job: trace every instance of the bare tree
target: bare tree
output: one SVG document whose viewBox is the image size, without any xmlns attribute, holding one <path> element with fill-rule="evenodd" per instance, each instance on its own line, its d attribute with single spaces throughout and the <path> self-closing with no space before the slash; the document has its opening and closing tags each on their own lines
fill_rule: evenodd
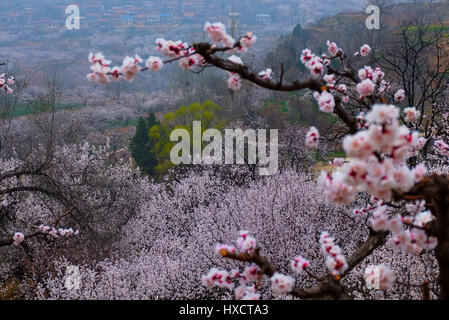
<svg viewBox="0 0 449 320">
<path fill-rule="evenodd" d="M 443 23 L 433 24 L 409 22 L 403 24 L 392 33 L 384 33 L 375 49 L 374 59 L 388 74 L 392 78 L 396 80 L 405 91 L 407 105 L 416 107 L 421 113 L 417 122 L 409 124 L 410 128 L 422 132 L 427 141 L 426 147 L 422 149 L 425 157 L 435 136 L 447 136 L 447 123 L 445 115 L 448 111 L 447 104 L 447 93 L 449 65 L 449 43 Z"/>
</svg>

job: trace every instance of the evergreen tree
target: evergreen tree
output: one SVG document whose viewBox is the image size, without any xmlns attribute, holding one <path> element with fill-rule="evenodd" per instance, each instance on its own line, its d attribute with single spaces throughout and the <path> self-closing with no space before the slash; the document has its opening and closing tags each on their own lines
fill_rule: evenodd
<svg viewBox="0 0 449 320">
<path fill-rule="evenodd" d="M 148 134 L 149 129 L 155 125 L 159 125 L 159 124 L 154 113 L 150 113 L 148 119 L 146 120 L 141 117 L 139 117 L 137 125 L 136 133 L 131 142 L 130 146 L 132 155 L 137 164 L 143 173 L 150 175 L 154 175 L 154 169 L 158 164 L 157 158 L 153 151 L 153 145 L 151 140 Z"/>
<path fill-rule="evenodd" d="M 301 38 L 302 32 L 302 28 L 300 24 L 298 23 L 293 30 L 293 35 L 299 38 L 300 36 Z"/>
</svg>

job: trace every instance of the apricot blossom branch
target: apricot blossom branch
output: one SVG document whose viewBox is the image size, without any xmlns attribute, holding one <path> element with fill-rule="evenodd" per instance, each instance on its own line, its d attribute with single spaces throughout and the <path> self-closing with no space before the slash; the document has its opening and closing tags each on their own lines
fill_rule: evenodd
<svg viewBox="0 0 449 320">
<path fill-rule="evenodd" d="M 20 245 L 23 241 L 39 236 L 46 236 L 50 235 L 54 238 L 58 238 L 60 236 L 65 236 L 78 235 L 80 230 L 73 230 L 73 228 L 64 229 L 62 228 L 56 229 L 60 221 L 65 217 L 71 214 L 75 208 L 74 206 L 62 214 L 49 225 L 45 225 L 35 226 L 37 229 L 37 231 L 29 232 L 27 233 L 17 232 L 10 238 L 4 239 L 0 239 L 0 247 L 12 245 Z"/>
</svg>

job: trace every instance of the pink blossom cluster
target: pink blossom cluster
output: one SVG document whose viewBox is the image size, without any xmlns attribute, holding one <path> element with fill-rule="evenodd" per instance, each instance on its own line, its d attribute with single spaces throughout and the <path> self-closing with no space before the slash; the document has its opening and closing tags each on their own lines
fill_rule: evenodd
<svg viewBox="0 0 449 320">
<path fill-rule="evenodd" d="M 394 100 L 397 102 L 402 102 L 405 98 L 405 91 L 402 89 L 398 90 L 394 95 Z"/>
<path fill-rule="evenodd" d="M 368 129 L 346 137 L 342 143 L 347 156 L 354 158 L 332 175 L 322 172 L 319 181 L 326 189 L 327 198 L 335 201 L 350 202 L 353 198 L 352 193 L 366 191 L 378 198 L 387 200 L 391 198 L 392 190 L 403 192 L 409 191 L 415 183 L 420 182 L 427 172 L 426 168 L 421 164 L 410 170 L 405 164 L 405 160 L 410 156 L 410 152 L 417 148 L 419 139 L 417 132 L 411 132 L 406 126 L 400 126 L 398 121 L 399 111 L 395 106 L 378 104 L 373 106 L 366 118 L 369 123 Z"/>
<path fill-rule="evenodd" d="M 255 264 L 251 264 L 244 269 L 243 274 L 235 269 L 230 272 L 219 270 L 215 268 L 211 269 L 208 275 L 202 277 L 202 284 L 208 287 L 217 286 L 224 288 L 234 289 L 234 280 L 239 280 L 240 286 L 235 289 L 235 295 L 236 299 L 243 298 L 252 300 L 258 298 L 257 290 L 257 286 L 247 287 L 248 283 L 259 281 L 262 276 L 262 270 Z M 271 289 L 274 295 L 284 295 L 290 292 L 293 288 L 295 280 L 291 277 L 277 272 L 271 278 Z M 248 231 L 240 231 L 237 241 L 237 246 L 238 252 L 242 253 L 253 254 L 256 248 L 256 239 L 250 236 Z M 297 272 L 301 272 L 309 265 L 309 261 L 297 255 L 291 262 L 292 268 Z M 236 253 L 236 249 L 232 246 L 220 244 L 216 246 L 216 252 L 221 256 L 225 256 L 229 253 Z"/>
<path fill-rule="evenodd" d="M 192 70 L 196 67 L 198 66 L 202 66 L 206 63 L 205 62 L 204 58 L 200 55 L 198 54 L 194 54 L 194 50 L 190 48 L 189 52 L 191 52 L 184 57 L 179 60 L 179 65 L 182 69 L 187 70 Z"/>
<path fill-rule="evenodd" d="M 372 211 L 375 207 L 371 206 L 366 206 L 368 207 L 358 208 L 357 208 L 353 210 L 353 214 L 357 216 L 365 216 L 368 212 Z"/>
<path fill-rule="evenodd" d="M 382 95 L 390 89 L 391 85 L 390 83 L 385 80 L 382 80 L 380 83 L 378 91 L 379 94 Z"/>
<path fill-rule="evenodd" d="M 236 91 L 240 89 L 241 87 L 241 79 L 239 75 L 233 75 L 228 78 L 228 88 L 231 90 Z"/>
<path fill-rule="evenodd" d="M 184 56 L 188 53 L 189 49 L 189 48 L 188 44 L 184 43 L 181 40 L 177 41 L 167 40 L 163 38 L 157 38 L 156 41 L 158 51 L 162 53 L 165 56 L 172 58 L 178 58 Z"/>
<path fill-rule="evenodd" d="M 179 60 L 179 65 L 182 69 L 191 70 L 195 68 L 204 66 L 206 63 L 205 59 L 200 54 L 196 54 L 194 48 L 185 43 L 180 40 L 176 41 L 159 38 L 156 41 L 158 51 L 163 55 L 172 59 L 164 62 L 160 57 L 150 56 L 145 63 L 147 69 L 154 72 L 160 71 L 166 63 Z M 122 66 L 110 67 L 111 61 L 105 60 L 101 53 L 93 54 L 89 54 L 89 61 L 91 64 L 91 72 L 86 76 L 90 81 L 105 84 L 113 80 L 118 80 L 123 78 L 130 83 L 140 71 L 143 71 L 140 65 L 144 60 L 137 55 L 130 57 L 125 57 Z M 250 32 L 246 33 L 239 41 L 237 46 L 234 49 L 235 41 L 226 31 L 226 27 L 221 23 L 208 23 L 205 24 L 204 30 L 209 34 L 212 41 L 232 48 L 226 51 L 228 53 L 233 53 L 237 51 L 245 52 L 256 43 L 257 37 Z M 228 87 L 232 90 L 239 90 L 241 87 L 241 77 L 237 74 L 233 72 L 228 80 Z M 272 75 L 272 69 L 267 69 L 259 74 L 265 79 L 270 79 Z"/>
<path fill-rule="evenodd" d="M 250 282 L 259 281 L 262 276 L 261 269 L 255 264 L 250 264 L 249 266 L 245 267 L 245 268 L 242 274 L 236 274 L 236 277 L 240 275 L 240 279 L 241 283 L 246 284 Z"/>
<path fill-rule="evenodd" d="M 259 299 L 256 286 L 250 287 L 247 286 L 248 283 L 260 280 L 262 274 L 260 268 L 255 264 L 251 264 L 244 269 L 243 273 L 240 273 L 238 269 L 234 269 L 229 272 L 214 268 L 209 271 L 208 275 L 202 277 L 202 282 L 204 286 L 209 287 L 216 286 L 233 290 L 237 280 L 241 285 L 235 289 L 235 296 L 237 300 L 255 300 Z M 237 253 L 254 254 L 257 247 L 256 240 L 254 237 L 250 236 L 248 231 L 240 231 L 236 244 L 237 248 L 231 245 L 219 244 L 217 245 L 215 250 L 217 254 L 224 258 L 229 253 L 233 254 Z"/>
<path fill-rule="evenodd" d="M 371 197 L 369 204 L 364 207 L 360 208 L 357 208 L 353 209 L 353 214 L 360 217 L 365 216 L 369 213 L 376 209 L 380 206 L 383 205 L 383 201 L 378 199 L 375 197 Z"/>
<path fill-rule="evenodd" d="M 236 241 L 237 248 L 231 245 L 223 244 L 217 244 L 215 250 L 217 254 L 221 256 L 225 256 L 229 253 L 235 253 L 239 252 L 240 253 L 253 254 L 257 247 L 257 243 L 255 238 L 249 235 L 249 231 L 240 231 L 239 236 Z"/>
<path fill-rule="evenodd" d="M 223 256 L 227 254 L 228 253 L 236 253 L 237 251 L 235 247 L 230 245 L 222 244 L 218 244 L 216 245 L 216 249 L 215 251 L 218 255 Z"/>
<path fill-rule="evenodd" d="M 418 200 L 412 203 L 408 203 L 406 204 L 406 208 L 407 212 L 412 213 L 418 213 L 426 210 L 426 201 L 424 200 Z"/>
<path fill-rule="evenodd" d="M 371 47 L 369 45 L 365 44 L 361 47 L 360 51 L 360 55 L 364 57 L 368 56 L 369 55 L 371 51 Z"/>
<path fill-rule="evenodd" d="M 354 201 L 354 189 L 344 181 L 345 179 L 344 175 L 340 171 L 336 171 L 331 174 L 326 172 L 322 171 L 318 179 L 318 183 L 325 188 L 325 197 L 328 201 L 335 202 L 348 203 Z"/>
<path fill-rule="evenodd" d="M 438 140 L 434 142 L 434 144 L 436 147 L 439 153 L 444 156 L 449 157 L 449 145 L 442 140 Z"/>
<path fill-rule="evenodd" d="M 139 64 L 143 62 L 143 59 L 141 58 L 137 55 L 133 56 L 135 57 L 126 56 L 123 61 L 121 69 L 117 67 L 113 68 L 113 73 L 115 70 L 117 75 L 118 74 L 120 69 L 122 75 L 126 81 L 131 82 L 134 78 L 140 72 L 141 68 Z"/>
<path fill-rule="evenodd" d="M 268 80 L 272 78 L 273 74 L 273 73 L 272 69 L 268 68 L 269 69 L 264 70 L 259 73 L 259 77 L 260 75 L 264 80 Z"/>
<path fill-rule="evenodd" d="M 375 266 L 371 265 L 366 268 L 364 274 L 364 278 L 367 285 L 370 288 L 386 291 L 391 288 L 394 282 L 394 276 L 393 272 L 390 267 L 382 264 Z"/>
<path fill-rule="evenodd" d="M 414 225 L 418 227 L 424 228 L 430 222 L 434 220 L 434 217 L 429 210 L 425 210 L 427 211 L 423 211 L 417 214 L 414 219 Z"/>
<path fill-rule="evenodd" d="M 240 252 L 245 253 L 251 254 L 255 252 L 256 246 L 256 240 L 254 237 L 250 236 L 248 231 L 240 231 L 239 236 L 237 240 L 237 248 Z"/>
<path fill-rule="evenodd" d="M 358 76 L 360 80 L 370 80 L 374 83 L 377 83 L 384 79 L 385 75 L 385 73 L 378 66 L 377 68 L 373 70 L 371 66 L 365 66 L 358 71 Z"/>
<path fill-rule="evenodd" d="M 345 258 L 342 254 L 341 248 L 334 243 L 334 238 L 329 236 L 328 232 L 322 232 L 320 236 L 319 240 L 321 247 L 321 252 L 325 255 L 326 259 L 326 266 L 332 275 L 335 276 L 341 275 L 347 268 L 348 266 Z"/>
<path fill-rule="evenodd" d="M 245 268 L 241 274 L 238 269 L 232 269 L 231 271 L 221 270 L 216 268 L 212 268 L 207 275 L 202 277 L 202 284 L 206 287 L 212 287 L 216 286 L 221 288 L 225 288 L 230 290 L 234 290 L 236 300 L 257 300 L 261 297 L 257 292 L 257 285 L 248 286 L 252 282 L 258 282 L 262 276 L 261 269 L 255 264 L 251 264 Z"/>
<path fill-rule="evenodd" d="M 299 274 L 303 272 L 310 264 L 310 261 L 306 259 L 301 256 L 297 256 L 293 258 L 291 262 L 291 267 L 293 270 L 294 271 Z"/>
<path fill-rule="evenodd" d="M 310 73 L 313 77 L 318 78 L 322 76 L 324 68 L 324 65 L 330 63 L 328 59 L 324 59 L 324 61 L 321 57 L 314 55 L 310 49 L 304 49 L 301 55 L 300 60 L 310 72 Z"/>
<path fill-rule="evenodd" d="M 359 112 L 356 116 L 357 125 L 358 129 L 365 129 L 369 128 L 369 123 L 367 121 L 366 116 L 364 112 Z"/>
<path fill-rule="evenodd" d="M 410 157 L 414 157 L 418 156 L 420 151 L 425 145 L 427 141 L 427 139 L 423 137 L 419 137 L 418 140 L 417 145 L 414 147 L 409 151 L 409 155 Z"/>
<path fill-rule="evenodd" d="M 293 277 L 276 272 L 271 278 L 271 289 L 274 295 L 282 296 L 287 294 L 292 291 L 294 286 L 295 280 Z"/>
<path fill-rule="evenodd" d="M 231 275 L 228 271 L 224 270 L 220 270 L 216 268 L 212 268 L 207 275 L 202 277 L 202 284 L 207 287 L 210 287 L 217 286 L 221 288 L 226 288 L 232 290 L 234 287 L 233 279 Z"/>
<path fill-rule="evenodd" d="M 369 55 L 372 49 L 371 48 L 368 44 L 364 44 L 360 49 L 360 50 L 354 53 L 354 56 L 360 56 L 365 57 Z"/>
<path fill-rule="evenodd" d="M 13 236 L 13 243 L 14 245 L 18 245 L 23 242 L 25 238 L 24 234 L 20 232 L 16 232 Z"/>
<path fill-rule="evenodd" d="M 256 43 L 257 37 L 250 32 L 247 32 L 240 40 L 240 45 L 239 50 L 245 52 Z"/>
<path fill-rule="evenodd" d="M 410 123 L 417 121 L 421 113 L 414 107 L 409 107 L 404 109 L 405 117 L 405 121 L 408 122 L 412 122 Z"/>
<path fill-rule="evenodd" d="M 88 81 L 104 84 L 108 83 L 112 80 L 116 81 L 122 79 L 122 78 L 129 82 L 133 81 L 134 77 L 142 70 L 140 64 L 143 63 L 143 59 L 137 55 L 133 57 L 127 56 L 123 59 L 122 66 L 115 66 L 111 68 L 110 65 L 111 61 L 105 60 L 103 54 L 99 53 L 95 54 L 91 53 L 88 58 L 88 59 L 91 64 L 91 70 L 92 72 L 87 75 Z M 150 56 L 145 63 L 146 67 L 152 72 L 156 72 L 162 69 L 164 65 L 164 63 L 162 59 L 158 57 Z"/>
<path fill-rule="evenodd" d="M 219 22 L 215 23 L 211 23 L 207 22 L 204 27 L 204 29 L 208 34 L 211 40 L 216 43 L 221 44 L 227 47 L 233 47 L 235 44 L 235 40 L 228 34 L 227 34 L 225 25 Z M 239 51 L 245 52 L 256 43 L 257 37 L 250 32 L 248 32 L 239 40 L 238 47 Z M 231 49 L 230 52 L 236 51 Z"/>
<path fill-rule="evenodd" d="M 139 65 L 145 61 L 140 56 L 136 55 L 134 57 L 126 56 L 123 61 L 121 66 L 110 67 L 111 61 L 105 59 L 102 53 L 98 53 L 96 54 L 90 53 L 88 59 L 91 64 L 91 72 L 86 76 L 90 81 L 105 84 L 113 80 L 118 80 L 122 78 L 129 82 L 131 82 L 143 68 Z M 189 48 L 187 44 L 180 41 L 176 41 L 166 40 L 162 38 L 156 39 L 157 49 L 164 55 L 171 58 L 176 58 L 180 60 L 179 65 L 185 69 L 191 69 L 196 66 L 202 65 L 205 62 L 197 55 L 195 55 L 193 49 Z M 146 60 L 145 65 L 150 71 L 155 72 L 160 71 L 164 65 L 164 61 L 159 57 L 151 56 Z"/>
<path fill-rule="evenodd" d="M 228 47 L 233 47 L 235 43 L 235 41 L 231 36 L 227 34 L 225 25 L 221 23 L 217 22 L 218 23 L 211 23 L 207 22 L 204 27 L 204 29 L 208 34 L 211 40 L 216 43 L 221 44 Z"/>
<path fill-rule="evenodd" d="M 13 93 L 13 89 L 9 86 L 11 86 L 15 83 L 15 79 L 12 75 L 8 78 L 7 79 L 5 73 L 1 73 L 3 74 L 0 74 L 0 89 L 3 89 L 9 94 Z"/>
<path fill-rule="evenodd" d="M 320 135 L 316 127 L 311 127 L 307 133 L 306 136 L 306 146 L 310 148 L 318 148 Z"/>
<path fill-rule="evenodd" d="M 337 55 L 341 50 L 337 45 L 335 42 L 332 42 L 328 40 L 327 43 L 328 51 L 332 57 L 338 56 Z"/>
<path fill-rule="evenodd" d="M 329 87 L 329 85 L 333 86 L 335 84 L 336 80 L 335 75 L 331 74 L 326 74 L 323 78 L 323 79 L 326 83 Z"/>
<path fill-rule="evenodd" d="M 232 72 L 228 72 L 229 76 L 228 81 L 228 88 L 234 91 L 239 90 L 241 87 L 241 78 L 239 74 Z M 236 64 L 243 65 L 243 62 L 240 57 L 236 56 L 237 55 L 233 55 L 229 57 L 228 60 Z"/>
<path fill-rule="evenodd" d="M 368 79 L 366 79 L 357 84 L 356 89 L 360 96 L 360 98 L 364 98 L 370 96 L 374 93 L 375 88 L 375 84 L 372 80 Z"/>
<path fill-rule="evenodd" d="M 91 70 L 92 72 L 87 75 L 88 80 L 92 82 L 97 82 L 101 84 L 105 84 L 110 82 L 110 78 L 109 73 L 113 73 L 116 75 L 115 78 L 119 78 L 119 71 L 117 67 L 113 70 L 109 67 L 110 61 L 105 59 L 102 53 L 96 53 L 98 54 L 89 53 L 88 59 L 91 64 Z"/>
<path fill-rule="evenodd" d="M 331 166 L 338 167 L 342 167 L 344 165 L 345 161 L 345 159 L 343 158 L 335 158 L 331 161 L 329 161 L 329 163 Z"/>
<path fill-rule="evenodd" d="M 235 289 L 235 299 L 238 300 L 258 300 L 260 299 L 260 295 L 261 294 L 257 293 L 257 289 L 255 285 L 251 286 L 241 285 Z"/>
<path fill-rule="evenodd" d="M 73 228 L 70 228 L 66 229 L 60 228 L 56 229 L 56 228 L 45 225 L 40 225 L 38 228 L 39 231 L 44 234 L 48 234 L 53 237 L 57 238 L 60 236 L 65 237 L 63 236 L 68 236 L 77 235 L 81 232 L 78 230 L 73 230 Z"/>
<path fill-rule="evenodd" d="M 437 244 L 437 239 L 434 237 L 428 237 L 425 230 L 417 228 L 424 228 L 426 224 L 433 220 L 433 217 L 429 211 L 424 211 L 417 214 L 413 217 L 408 216 L 404 217 L 399 215 L 392 217 L 388 216 L 388 208 L 385 206 L 379 206 L 373 213 L 370 223 L 374 231 L 388 231 L 392 232 L 393 236 L 390 240 L 390 242 L 394 248 L 408 253 L 417 254 L 424 250 L 433 250 Z M 412 230 L 405 229 L 404 226 L 417 227 Z"/>
<path fill-rule="evenodd" d="M 98 53 L 96 54 L 90 53 L 88 57 L 89 62 L 92 64 L 99 64 L 99 65 L 107 67 L 111 62 L 110 60 L 106 60 L 103 54 L 102 53 Z"/>
<path fill-rule="evenodd" d="M 147 60 L 145 65 L 150 71 L 155 72 L 159 71 L 163 68 L 164 64 L 163 60 L 160 57 L 150 56 Z"/>
<path fill-rule="evenodd" d="M 314 97 L 318 104 L 319 108 L 322 112 L 329 113 L 333 112 L 334 110 L 335 104 L 335 100 L 333 95 L 327 91 L 324 91 L 320 93 L 318 92 L 314 92 Z"/>
<path fill-rule="evenodd" d="M 221 44 L 227 47 L 232 48 L 227 51 L 229 53 L 233 53 L 237 50 L 244 53 L 248 51 L 248 49 L 255 45 L 257 38 L 253 33 L 247 32 L 239 41 L 236 46 L 235 40 L 228 34 L 227 34 L 225 25 L 219 22 L 215 23 L 211 23 L 207 22 L 204 27 L 204 30 L 208 33 L 211 40 L 216 43 Z"/>
<path fill-rule="evenodd" d="M 374 70 L 369 66 L 365 66 L 358 71 L 358 76 L 361 82 L 356 85 L 356 89 L 361 99 L 370 96 L 374 93 L 377 84 L 381 85 L 380 86 L 379 93 L 383 93 L 386 89 L 387 83 L 384 79 L 385 74 L 379 67 Z"/>
<path fill-rule="evenodd" d="M 385 206 L 380 206 L 374 211 L 371 219 L 370 220 L 371 227 L 376 231 L 389 231 L 397 233 L 401 231 L 403 226 L 402 218 L 399 214 L 390 219 L 387 213 L 389 209 Z"/>
<path fill-rule="evenodd" d="M 435 219 L 429 211 L 424 211 L 419 213 L 414 216 L 407 216 L 402 218 L 403 223 L 411 226 L 411 230 L 401 230 L 400 232 L 396 233 L 394 237 L 390 239 L 390 243 L 394 249 L 403 251 L 407 253 L 414 254 L 418 254 L 425 250 L 429 251 L 435 249 L 438 243 L 437 237 L 428 236 L 423 228 L 430 222 Z"/>
<path fill-rule="evenodd" d="M 334 111 L 335 104 L 335 100 L 332 94 L 335 90 L 343 95 L 342 99 L 343 103 L 348 103 L 350 99 L 348 95 L 348 89 L 347 85 L 343 83 L 337 84 L 335 75 L 329 72 L 330 73 L 323 76 L 323 79 L 326 84 L 327 89 L 320 93 L 315 91 L 314 97 L 318 103 L 321 111 L 329 113 Z M 370 67 L 366 66 L 364 68 L 360 69 L 358 74 L 361 82 L 356 85 L 356 89 L 362 99 L 371 95 L 375 92 L 376 84 L 379 84 L 379 90 L 385 91 L 387 88 L 387 84 L 383 79 L 385 74 L 379 67 L 374 70 Z M 330 65 L 330 59 L 324 54 L 320 57 L 318 57 L 312 53 L 310 49 L 306 49 L 302 51 L 300 59 L 302 62 L 310 72 L 313 77 L 320 78 L 324 71 L 324 67 Z M 334 58 L 341 54 L 342 51 L 335 42 L 327 41 L 328 49 L 330 56 Z M 366 56 L 371 52 L 371 48 L 367 45 L 363 45 L 360 51 L 362 56 Z"/>
<path fill-rule="evenodd" d="M 337 91 L 343 94 L 346 94 L 348 91 L 348 89 L 346 85 L 344 84 L 339 84 L 337 87 Z"/>
</svg>

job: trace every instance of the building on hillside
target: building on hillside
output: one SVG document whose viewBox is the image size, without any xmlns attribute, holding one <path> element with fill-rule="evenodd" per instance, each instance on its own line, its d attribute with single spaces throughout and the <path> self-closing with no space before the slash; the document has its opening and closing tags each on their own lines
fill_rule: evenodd
<svg viewBox="0 0 449 320">
<path fill-rule="evenodd" d="M 163 13 L 161 14 L 160 15 L 160 21 L 161 23 L 168 22 L 173 22 L 174 18 L 173 14 L 169 13 Z"/>
<path fill-rule="evenodd" d="M 194 20 L 195 16 L 195 12 L 191 11 L 192 12 L 184 12 L 183 15 L 183 21 L 190 21 Z"/>
<path fill-rule="evenodd" d="M 135 22 L 135 17 L 133 15 L 127 14 L 125 14 L 121 16 L 121 23 L 124 25 L 133 25 Z"/>
<path fill-rule="evenodd" d="M 263 13 L 259 13 L 261 14 L 256 14 L 256 20 L 258 24 L 263 24 L 261 25 L 272 23 L 272 18 L 271 14 Z"/>
<path fill-rule="evenodd" d="M 144 25 L 148 23 L 151 15 L 149 14 L 144 14 L 140 13 L 142 14 L 137 14 L 135 17 L 135 24 L 140 25 Z"/>
</svg>

